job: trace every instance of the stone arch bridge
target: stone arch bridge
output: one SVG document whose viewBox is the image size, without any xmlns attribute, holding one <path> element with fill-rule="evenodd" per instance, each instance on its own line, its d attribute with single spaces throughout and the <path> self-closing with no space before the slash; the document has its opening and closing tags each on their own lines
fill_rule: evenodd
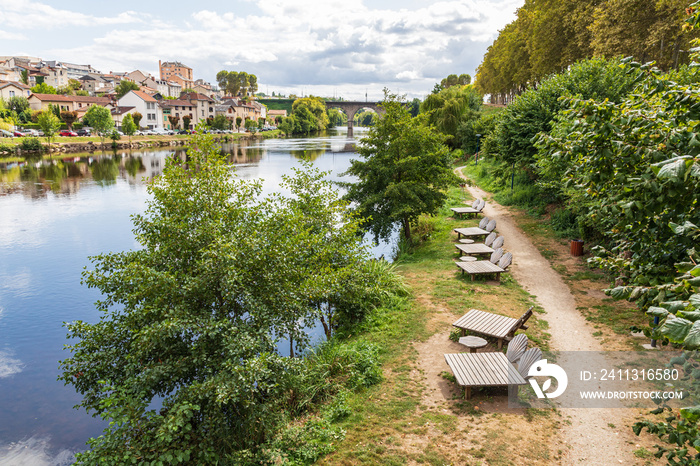
<svg viewBox="0 0 700 466">
<path fill-rule="evenodd" d="M 355 115 L 359 110 L 367 108 L 373 110 L 379 114 L 384 114 L 385 112 L 383 108 L 379 106 L 380 102 L 347 101 L 325 101 L 325 104 L 328 109 L 333 108 L 341 109 L 348 117 L 348 132 L 351 133 L 353 126 L 353 119 Z"/>
</svg>

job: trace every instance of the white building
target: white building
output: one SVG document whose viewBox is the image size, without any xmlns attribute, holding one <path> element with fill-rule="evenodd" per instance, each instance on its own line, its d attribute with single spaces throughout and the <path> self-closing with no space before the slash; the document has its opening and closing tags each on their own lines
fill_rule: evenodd
<svg viewBox="0 0 700 466">
<path fill-rule="evenodd" d="M 163 128 L 163 112 L 156 99 L 144 91 L 130 91 L 117 101 L 117 107 L 134 107 L 136 112 L 140 113 L 142 116 L 140 123 L 140 127 L 146 127 L 150 129 Z"/>
</svg>

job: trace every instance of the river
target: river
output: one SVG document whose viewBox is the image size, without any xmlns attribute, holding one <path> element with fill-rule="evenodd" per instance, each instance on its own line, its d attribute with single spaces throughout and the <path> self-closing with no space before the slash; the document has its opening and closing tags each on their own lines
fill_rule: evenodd
<svg viewBox="0 0 700 466">
<path fill-rule="evenodd" d="M 72 407 L 81 400 L 72 387 L 57 381 L 59 360 L 68 357 L 62 346 L 67 343 L 63 322 L 78 320 L 94 322 L 100 317 L 93 304 L 99 297 L 98 292 L 81 285 L 81 271 L 89 265 L 88 256 L 138 248 L 132 233 L 131 215 L 144 212 L 148 198 L 146 181 L 159 174 L 172 150 L 150 150 L 100 154 L 71 154 L 56 163 L 36 161 L 20 164 L 0 164 L 0 464 L 55 465 L 70 464 L 76 451 L 85 450 L 87 438 L 99 436 L 106 423 Z M 322 136 L 299 139 L 274 139 L 223 145 L 223 149 L 241 178 L 263 180 L 263 194 L 279 191 L 281 176 L 289 173 L 303 154 L 322 170 L 331 172 L 329 178 L 338 181 L 355 157 L 354 143 L 365 131 L 355 127 L 355 138 L 348 136 L 344 128 L 337 128 Z M 373 249 L 375 256 L 392 257 L 392 244 L 382 244 Z M 317 329 L 315 335 L 318 340 L 322 333 Z"/>
</svg>

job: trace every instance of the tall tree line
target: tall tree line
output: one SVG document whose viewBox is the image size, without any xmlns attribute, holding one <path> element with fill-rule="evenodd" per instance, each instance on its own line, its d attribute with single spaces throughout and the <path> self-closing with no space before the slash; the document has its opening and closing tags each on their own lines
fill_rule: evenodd
<svg viewBox="0 0 700 466">
<path fill-rule="evenodd" d="M 524 5 L 518 10 L 516 19 L 505 27 L 488 50 L 476 73 L 476 86 L 481 92 L 491 94 L 499 101 L 507 102 L 530 86 L 535 86 L 549 75 L 563 71 L 578 60 L 594 57 L 632 56 L 635 60 L 643 62 L 655 61 L 659 69 L 668 70 L 687 62 L 691 39 L 698 36 L 698 32 L 683 27 L 688 5 L 688 0 L 526 0 Z"/>
</svg>

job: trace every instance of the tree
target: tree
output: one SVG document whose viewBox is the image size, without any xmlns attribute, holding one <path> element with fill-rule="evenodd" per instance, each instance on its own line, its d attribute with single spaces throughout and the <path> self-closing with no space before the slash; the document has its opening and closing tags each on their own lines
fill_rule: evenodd
<svg viewBox="0 0 700 466">
<path fill-rule="evenodd" d="M 101 142 L 104 146 L 104 138 L 110 135 L 114 126 L 114 122 L 112 118 L 110 110 L 104 107 L 97 105 L 92 105 L 87 111 L 84 117 L 88 121 L 90 126 L 97 132 L 101 139 Z"/>
<path fill-rule="evenodd" d="M 186 129 L 190 129 L 190 127 L 191 117 L 188 115 L 183 115 L 182 119 L 183 123 L 183 128 Z"/>
<path fill-rule="evenodd" d="M 43 111 L 38 115 L 37 120 L 38 123 L 43 132 L 46 139 L 49 145 L 49 152 L 51 149 L 51 144 L 61 125 L 61 121 L 50 111 Z"/>
<path fill-rule="evenodd" d="M 237 130 L 239 129 L 243 120 L 242 117 L 238 116 L 236 118 L 236 126 Z"/>
<path fill-rule="evenodd" d="M 138 130 L 139 128 L 140 130 L 140 122 L 143 116 L 138 112 L 133 112 L 132 115 L 133 120 Z"/>
<path fill-rule="evenodd" d="M 131 138 L 135 132 L 137 127 L 132 117 L 131 113 L 127 113 L 124 117 L 122 121 L 122 132 L 129 137 L 129 142 L 131 145 Z"/>
<path fill-rule="evenodd" d="M 347 174 L 355 176 L 360 180 L 355 183 L 344 183 L 348 190 L 346 200 L 357 204 L 356 210 L 365 221 L 362 226 L 374 234 L 375 240 L 379 238 L 388 239 L 392 233 L 397 222 L 401 224 L 405 240 L 411 242 L 411 227 L 421 214 L 434 214 L 446 201 L 445 188 L 458 183 L 458 179 L 452 171 L 449 150 L 444 144 L 445 137 L 426 124 L 427 115 L 422 114 L 412 119 L 402 99 L 385 90 L 385 98 L 381 105 L 385 112 L 358 147 L 358 152 L 365 161 L 353 160 Z"/>
<path fill-rule="evenodd" d="M 82 84 L 78 80 L 70 78 L 68 81 L 68 86 L 70 87 L 75 91 L 81 90 L 82 88 Z"/>
<path fill-rule="evenodd" d="M 482 104 L 482 96 L 471 86 L 451 85 L 439 92 L 428 95 L 421 106 L 421 111 L 429 115 L 428 121 L 440 131 L 448 136 L 447 143 L 453 148 L 458 145 L 456 138 L 458 128 L 463 122 L 476 119 Z"/>
<path fill-rule="evenodd" d="M 120 82 L 115 89 L 117 99 L 121 98 L 125 95 L 132 90 L 138 91 L 141 87 L 136 83 L 125 79 L 120 81 Z"/>
<path fill-rule="evenodd" d="M 74 122 L 78 119 L 78 113 L 75 111 L 61 111 L 60 116 L 61 120 L 67 125 L 68 129 L 68 130 L 72 130 L 72 126 Z"/>
<path fill-rule="evenodd" d="M 172 129 L 176 129 L 179 127 L 179 123 L 180 117 L 175 115 L 168 115 L 168 119 L 171 125 Z"/>
<path fill-rule="evenodd" d="M 131 251 L 92 256 L 92 269 L 83 272 L 84 283 L 102 292 L 103 297 L 96 305 L 103 317 L 95 324 L 78 321 L 67 324 L 72 354 L 61 362 L 61 379 L 83 395 L 79 406 L 111 422 L 100 438 L 90 440 L 91 450 L 77 455 L 78 464 L 113 464 L 162 462 L 166 464 L 260 464 L 282 424 L 290 419 L 295 396 L 304 391 L 303 380 L 313 376 L 302 359 L 282 357 L 277 351 L 277 337 L 288 334 L 299 349 L 308 349 L 309 338 L 302 326 L 316 318 L 315 304 L 334 309 L 335 322 L 326 322 L 331 330 L 340 325 L 338 318 L 357 312 L 354 302 L 381 303 L 387 274 L 377 273 L 357 232 L 357 221 L 323 174 L 304 166 L 296 176 L 283 180 L 282 186 L 293 193 L 291 199 L 276 194 L 260 200 L 261 182 L 231 177 L 231 169 L 209 135 L 197 132 L 186 161 L 168 157 L 163 173 L 148 184 L 149 202 L 145 213 L 133 216 L 135 238 L 141 246 Z M 157 411 L 150 408 L 157 399 L 162 407 Z M 277 267 L 272 271 L 268 264 L 275 259 Z"/>
<path fill-rule="evenodd" d="M 251 119 L 246 119 L 245 122 L 245 126 L 246 130 L 252 133 L 256 133 L 258 129 L 258 124 L 255 120 Z"/>
<path fill-rule="evenodd" d="M 31 88 L 31 92 L 37 94 L 56 94 L 56 89 L 49 85 L 43 82 L 42 82 L 38 84 Z"/>
<path fill-rule="evenodd" d="M 299 125 L 296 132 L 300 133 L 307 134 L 313 131 L 318 131 L 328 128 L 329 120 L 324 101 L 317 97 L 311 96 L 297 99 L 292 103 L 292 113 L 296 118 Z"/>
<path fill-rule="evenodd" d="M 223 130 L 230 129 L 230 124 L 228 120 L 225 115 L 221 114 L 219 114 L 214 117 L 211 124 L 211 127 L 216 129 Z"/>
</svg>

